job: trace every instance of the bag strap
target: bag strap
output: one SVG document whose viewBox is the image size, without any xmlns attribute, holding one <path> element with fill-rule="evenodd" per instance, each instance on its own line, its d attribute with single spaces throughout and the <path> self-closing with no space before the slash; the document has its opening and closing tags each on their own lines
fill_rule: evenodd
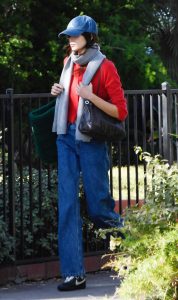
<svg viewBox="0 0 178 300">
<path fill-rule="evenodd" d="M 101 75 L 101 65 L 103 64 L 101 64 L 98 69 L 99 74 L 98 75 L 98 82 L 96 94 L 98 97 L 99 87 L 100 89 Z M 91 101 L 87 100 L 83 101 L 87 104 L 91 103 L 89 104 L 91 105 L 92 104 L 93 105 Z"/>
<path fill-rule="evenodd" d="M 98 75 L 98 80 L 97 91 L 97 95 L 98 97 L 99 87 L 100 89 L 101 75 L 101 65 L 100 65 L 98 70 L 99 74 Z"/>
</svg>

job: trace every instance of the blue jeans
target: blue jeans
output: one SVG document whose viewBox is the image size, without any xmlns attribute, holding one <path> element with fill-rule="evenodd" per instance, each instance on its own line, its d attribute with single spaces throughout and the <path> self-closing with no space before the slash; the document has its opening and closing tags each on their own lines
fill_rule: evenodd
<svg viewBox="0 0 178 300">
<path fill-rule="evenodd" d="M 68 127 L 67 134 L 58 136 L 57 140 L 58 158 L 58 209 L 59 213 L 58 218 L 58 230 L 59 252 L 61 272 L 63 277 L 70 276 L 81 276 L 85 274 L 83 255 L 82 220 L 80 215 L 79 186 L 80 175 L 82 175 L 83 184 L 86 197 L 88 213 L 90 218 L 99 228 L 123 227 L 123 221 L 120 216 L 120 215 L 114 212 L 115 203 L 110 194 L 109 189 L 109 180 L 108 176 L 109 162 L 107 147 L 106 143 L 94 141 L 89 142 L 75 141 L 75 125 L 73 124 Z"/>
</svg>

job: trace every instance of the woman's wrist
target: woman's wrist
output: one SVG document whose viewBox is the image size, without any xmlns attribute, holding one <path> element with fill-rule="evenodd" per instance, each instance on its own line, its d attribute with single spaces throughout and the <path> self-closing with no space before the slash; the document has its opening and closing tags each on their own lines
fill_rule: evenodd
<svg viewBox="0 0 178 300">
<path fill-rule="evenodd" d="M 91 91 L 88 96 L 88 100 L 92 102 L 93 102 L 92 99 L 94 98 L 95 94 Z"/>
</svg>

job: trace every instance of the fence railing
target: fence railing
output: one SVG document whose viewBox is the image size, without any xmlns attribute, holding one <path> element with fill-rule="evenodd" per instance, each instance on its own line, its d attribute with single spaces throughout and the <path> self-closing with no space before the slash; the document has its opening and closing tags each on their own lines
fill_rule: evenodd
<svg viewBox="0 0 178 300">
<path fill-rule="evenodd" d="M 8 261 L 13 257 L 18 262 L 30 259 L 39 259 L 43 257 L 49 257 L 53 258 L 57 256 L 57 173 L 55 165 L 45 165 L 35 154 L 30 126 L 28 120 L 28 115 L 30 111 L 50 101 L 51 94 L 14 94 L 12 89 L 7 89 L 6 94 L 0 96 L 0 224 L 1 230 L 0 241 L 3 248 L 0 257 L 0 261 Z M 146 180 L 144 176 L 146 166 L 140 163 L 138 157 L 133 150 L 135 145 L 141 146 L 143 150 L 155 154 L 159 153 L 171 163 L 178 160 L 178 140 L 175 135 L 178 134 L 178 89 L 171 89 L 165 82 L 160 90 L 139 90 L 125 91 L 129 113 L 126 123 L 127 137 L 121 142 L 109 145 L 111 162 L 110 174 L 110 181 L 111 193 L 117 202 L 119 211 L 122 212 L 124 207 L 145 199 L 146 187 Z M 86 220 L 84 227 L 85 254 L 102 250 L 106 247 L 103 241 L 96 241 L 93 225 Z M 84 197 L 81 191 L 81 199 Z"/>
</svg>

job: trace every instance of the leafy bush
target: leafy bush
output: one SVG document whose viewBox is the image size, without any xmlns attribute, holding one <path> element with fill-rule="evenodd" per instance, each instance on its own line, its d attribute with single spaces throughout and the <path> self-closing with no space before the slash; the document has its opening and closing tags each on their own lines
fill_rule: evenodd
<svg viewBox="0 0 178 300">
<path fill-rule="evenodd" d="M 14 260 L 14 258 L 12 252 L 14 244 L 14 239 L 9 235 L 6 223 L 3 221 L 3 217 L 1 215 L 0 217 L 0 250 L 1 248 L 0 255 L 0 263 L 4 261 L 4 260 L 9 261 L 10 259 L 10 261 Z"/>
<path fill-rule="evenodd" d="M 57 182 L 56 178 L 57 170 L 52 170 L 50 174 L 50 186 L 49 183 L 49 177 L 48 170 L 42 168 L 39 176 L 39 170 L 33 168 L 31 173 L 32 179 L 30 176 L 28 167 L 24 167 L 21 175 L 18 169 L 16 169 L 15 184 L 15 238 L 13 238 L 9 235 L 7 225 L 10 221 L 9 204 L 7 194 L 8 196 L 8 180 L 6 180 L 6 223 L 0 218 L 0 239 L 1 247 L 0 262 L 7 262 L 13 259 L 13 244 L 16 250 L 16 258 L 21 259 L 31 257 L 41 257 L 53 255 L 57 255 Z M 3 201 L 1 187 L 0 190 L 0 210 L 3 216 Z"/>
<path fill-rule="evenodd" d="M 20 174 L 18 168 L 16 168 L 15 177 L 15 238 L 9 235 L 7 224 L 10 222 L 10 218 L 8 196 L 8 180 L 5 181 L 6 187 L 5 201 L 6 209 L 6 222 L 3 221 L 3 217 L 0 217 L 0 247 L 1 251 L 0 256 L 0 262 L 7 263 L 13 260 L 24 260 L 22 259 L 56 256 L 58 255 L 58 241 L 57 218 L 57 169 L 51 170 L 49 175 L 47 169 L 41 169 L 40 174 L 38 169 L 33 168 L 29 174 L 29 167 L 24 167 Z M 80 182 L 80 192 L 81 208 L 83 219 L 84 251 L 90 251 L 103 250 L 105 247 L 105 242 L 100 238 L 96 238 L 95 226 L 88 218 L 86 209 L 85 196 L 82 185 Z M 3 209 L 4 205 L 3 198 L 3 188 L 0 184 L 0 214 L 4 215 Z M 15 250 L 16 257 L 14 257 L 14 248 Z"/>
<path fill-rule="evenodd" d="M 153 157 L 148 153 L 142 153 L 140 147 L 135 150 L 140 155 L 140 159 L 145 161 L 147 165 L 147 170 L 145 175 L 147 178 L 147 190 L 146 203 L 139 209 L 137 206 L 126 210 L 125 219 L 125 227 L 123 230 L 126 237 L 122 242 L 121 239 L 112 237 L 110 244 L 111 250 L 115 251 L 114 258 L 111 262 L 112 267 L 117 271 L 122 280 L 121 285 L 117 290 L 118 295 L 124 300 L 143 300 L 154 299 L 165 300 L 178 299 L 177 291 L 178 271 L 178 225 L 177 221 L 178 217 L 178 169 L 177 165 L 170 165 L 158 155 Z"/>
<path fill-rule="evenodd" d="M 39 180 L 39 171 L 33 168 L 31 181 L 32 187 L 32 194 L 30 199 L 29 186 L 30 181 L 29 174 L 29 170 L 25 168 L 23 170 L 23 206 L 20 197 L 20 178 L 16 178 L 16 248 L 20 250 L 20 243 L 22 243 L 22 225 L 23 227 L 23 244 L 24 246 L 23 255 L 27 257 L 31 255 L 36 256 L 40 256 L 57 255 L 57 175 L 57 171 L 52 169 L 50 176 L 50 188 L 48 185 L 48 170 L 44 169 L 41 170 L 40 183 Z M 23 214 L 20 213 L 23 208 Z M 19 253 L 17 257 L 21 258 Z M 23 217 L 23 224 L 21 223 Z"/>
</svg>

